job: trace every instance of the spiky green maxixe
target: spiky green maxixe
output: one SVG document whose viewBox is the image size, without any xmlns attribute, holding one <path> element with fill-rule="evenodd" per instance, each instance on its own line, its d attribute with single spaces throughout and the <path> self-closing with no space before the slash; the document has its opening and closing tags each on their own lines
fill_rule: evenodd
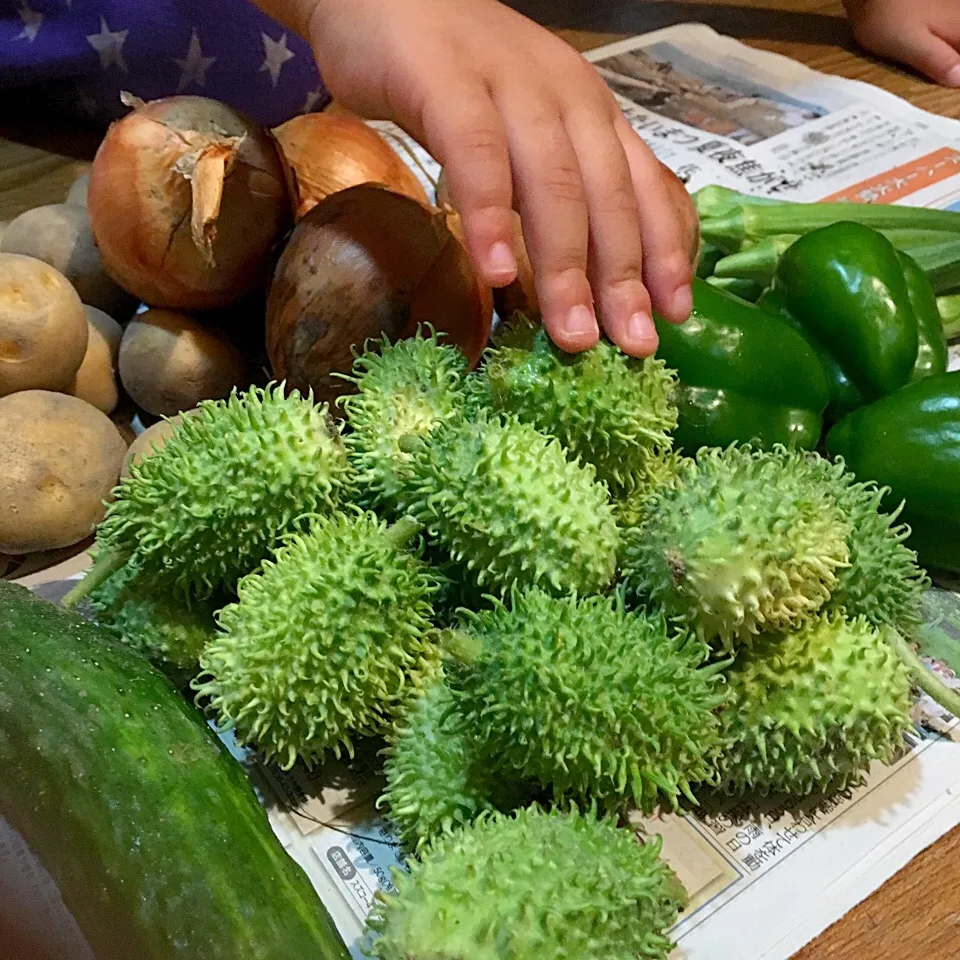
<svg viewBox="0 0 960 960">
<path fill-rule="evenodd" d="M 204 599 L 223 589 L 232 590 L 239 578 L 255 569 L 282 535 L 290 531 L 302 515 L 330 510 L 345 494 L 351 474 L 343 443 L 329 418 L 327 408 L 294 391 L 285 397 L 282 384 L 233 394 L 226 400 L 201 402 L 197 413 L 185 418 L 161 450 L 132 467 L 129 476 L 122 479 L 98 531 L 95 568 L 64 601 L 69 606 L 91 591 L 108 575 L 129 559 L 148 577 L 158 579 L 191 599 Z"/>
<path fill-rule="evenodd" d="M 828 600 L 849 557 L 850 523 L 824 485 L 812 482 L 802 454 L 779 449 L 771 453 L 735 446 L 725 449 L 704 449 L 693 462 L 680 465 L 676 483 L 662 488 L 646 505 L 640 526 L 626 533 L 622 564 L 624 580 L 640 602 L 651 602 L 688 621 L 703 639 L 728 649 L 751 641 L 759 632 L 797 626 L 815 614 Z"/>
<path fill-rule="evenodd" d="M 410 863 L 410 874 L 395 870 L 396 894 L 378 896 L 368 923 L 374 933 L 373 952 L 381 960 L 633 960 L 664 960 L 673 946 L 667 935 L 687 897 L 683 886 L 661 857 L 659 837 L 640 844 L 633 833 L 589 812 L 545 812 L 535 807 L 511 815 L 484 815 L 477 822 L 430 846 L 420 862 Z"/>
<path fill-rule="evenodd" d="M 683 465 L 692 461 L 679 451 L 660 452 L 645 463 L 644 470 L 636 478 L 636 483 L 630 492 L 621 494 L 612 501 L 621 530 L 625 530 L 641 525 L 649 502 L 661 489 L 677 484 L 680 470 Z"/>
<path fill-rule="evenodd" d="M 340 401 L 352 430 L 346 439 L 350 459 L 357 471 L 359 496 L 365 505 L 396 509 L 406 487 L 411 454 L 399 446 L 403 437 L 426 437 L 438 423 L 462 413 L 465 401 L 464 380 L 467 370 L 467 359 L 456 347 L 441 343 L 434 332 L 425 335 L 419 329 L 417 335 L 391 344 L 385 340 L 377 345 L 379 350 L 367 349 L 355 361 L 352 376 L 345 378 L 356 385 L 358 392 L 344 397 Z"/>
<path fill-rule="evenodd" d="M 507 778 L 495 774 L 458 711 L 445 680 L 437 678 L 410 704 L 402 720 L 389 737 L 385 766 L 386 788 L 378 801 L 398 829 L 401 838 L 410 849 L 418 850 L 438 836 L 468 824 L 485 811 L 513 809 L 529 798 L 531 791 Z"/>
<path fill-rule="evenodd" d="M 740 654 L 727 675 L 731 701 L 722 714 L 725 749 L 720 765 L 720 788 L 733 796 L 750 793 L 800 795 L 838 790 L 858 780 L 874 759 L 889 763 L 903 743 L 903 734 L 910 726 L 910 687 L 907 672 L 885 635 L 861 617 L 849 621 L 838 614 L 823 614 L 798 631 L 762 636 Z"/>
<path fill-rule="evenodd" d="M 169 591 L 153 583 L 128 564 L 102 584 L 91 596 L 91 605 L 96 621 L 124 642 L 159 664 L 168 664 L 181 669 L 194 669 L 203 648 L 216 634 L 215 612 L 226 600 L 222 598 L 194 602 L 189 607 Z"/>
<path fill-rule="evenodd" d="M 609 585 L 615 572 L 618 530 L 605 485 L 596 482 L 593 467 L 570 459 L 558 441 L 515 419 L 477 414 L 472 421 L 454 420 L 438 425 L 427 442 L 417 443 L 412 472 L 410 510 L 457 562 L 461 560 L 478 584 L 490 592 L 502 593 L 514 584 L 539 586 L 556 593 L 576 591 L 584 595 L 601 591 Z"/>
<path fill-rule="evenodd" d="M 562 798 L 596 801 L 604 808 L 623 810 L 633 806 L 649 813 L 659 805 L 672 809 L 682 794 L 692 799 L 690 785 L 710 779 L 720 725 L 715 714 L 724 696 L 719 664 L 701 666 L 708 652 L 691 634 L 674 635 L 661 616 L 626 612 L 620 594 L 614 597 L 555 598 L 536 590 L 514 593 L 511 603 L 478 613 L 464 612 L 464 627 L 453 639 L 463 665 L 451 667 L 451 684 L 461 715 L 505 773 L 537 781 Z"/>
<path fill-rule="evenodd" d="M 838 571 L 838 581 L 825 610 L 843 610 L 850 616 L 864 616 L 875 625 L 889 625 L 909 628 L 921 622 L 920 601 L 931 582 L 917 563 L 917 556 L 904 542 L 909 534 L 908 528 L 898 522 L 899 508 L 892 513 L 886 512 L 881 504 L 886 490 L 871 482 L 858 482 L 839 458 L 832 462 L 811 451 L 796 458 L 809 473 L 810 482 L 822 486 L 834 501 L 851 528 L 847 540 L 850 552 L 849 565 Z"/>
<path fill-rule="evenodd" d="M 676 376 L 659 358 L 633 359 L 605 339 L 589 350 L 572 356 L 557 348 L 541 325 L 519 316 L 498 332 L 493 348 L 489 351 L 479 380 L 491 408 L 508 413 L 559 439 L 569 451 L 595 466 L 599 477 L 613 490 L 628 492 L 646 475 L 648 459 L 671 448 L 671 433 L 677 424 L 677 409 L 674 399 Z"/>
<path fill-rule="evenodd" d="M 199 661 L 205 673 L 193 686 L 200 696 L 207 697 L 223 728 L 233 726 L 239 742 L 255 744 L 265 757 L 288 769 L 300 757 L 309 762 L 328 750 L 352 753 L 354 737 L 380 733 L 393 713 L 427 676 L 436 675 L 439 662 L 430 601 L 437 585 L 425 563 L 403 545 L 416 534 L 417 524 L 407 518 L 390 527 L 370 512 L 350 512 L 317 518 L 308 532 L 295 534 L 255 573 L 239 582 L 239 601 L 224 608 L 217 617 L 222 631 L 206 648 Z"/>
</svg>

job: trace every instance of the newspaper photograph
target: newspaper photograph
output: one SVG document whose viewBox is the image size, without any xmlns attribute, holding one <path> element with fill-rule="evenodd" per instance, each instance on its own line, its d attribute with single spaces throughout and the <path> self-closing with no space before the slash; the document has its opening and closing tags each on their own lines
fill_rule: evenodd
<svg viewBox="0 0 960 960">
<path fill-rule="evenodd" d="M 682 24 L 593 50 L 585 54 L 607 83 L 629 120 L 654 153 L 677 173 L 691 191 L 716 183 L 742 192 L 802 201 L 839 199 L 949 208 L 960 202 L 960 121 L 931 115 L 872 85 L 821 74 L 783 56 L 754 50 L 701 24 Z"/>
</svg>

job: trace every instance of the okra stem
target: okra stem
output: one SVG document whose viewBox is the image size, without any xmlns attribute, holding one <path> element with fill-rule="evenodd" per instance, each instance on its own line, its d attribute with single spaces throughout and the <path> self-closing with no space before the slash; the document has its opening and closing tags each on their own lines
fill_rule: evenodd
<svg viewBox="0 0 960 960">
<path fill-rule="evenodd" d="M 734 213 L 745 203 L 751 203 L 759 205 L 768 205 L 790 203 L 779 199 L 744 194 L 730 188 L 714 184 L 702 188 L 696 191 L 690 196 L 700 219 L 726 216 Z"/>
<path fill-rule="evenodd" d="M 758 203 L 752 200 L 740 204 L 728 213 L 701 217 L 701 232 L 706 240 L 725 249 L 739 249 L 743 241 L 787 234 L 804 234 L 837 222 L 856 222 L 878 229 L 919 229 L 941 231 L 960 235 L 960 212 L 900 206 L 832 202 L 826 203 Z"/>
<path fill-rule="evenodd" d="M 706 282 L 716 287 L 747 301 L 755 303 L 764 292 L 764 285 L 751 279 L 731 278 L 711 276 L 706 278 Z"/>
<path fill-rule="evenodd" d="M 960 235 L 957 238 L 940 243 L 907 251 L 922 269 L 926 272 L 937 295 L 943 294 L 960 286 Z"/>
<path fill-rule="evenodd" d="M 713 276 L 720 278 L 733 278 L 753 280 L 766 284 L 772 279 L 780 258 L 785 251 L 795 240 L 796 236 L 770 237 L 753 244 L 737 253 L 731 254 L 718 261 L 714 267 Z"/>
<path fill-rule="evenodd" d="M 942 322 L 945 335 L 948 341 L 960 336 L 960 294 L 952 294 L 945 296 L 937 297 L 937 303 Z"/>
<path fill-rule="evenodd" d="M 772 279 L 779 259 L 790 245 L 798 238 L 794 235 L 784 235 L 765 238 L 721 259 L 714 265 L 713 273 L 715 277 L 750 279 L 766 284 Z M 930 262 L 939 269 L 943 269 L 942 258 L 952 256 L 955 249 L 960 260 L 960 234 L 948 232 L 912 229 L 886 229 L 878 231 L 887 237 L 896 248 L 915 257 L 923 248 L 936 248 L 931 254 Z"/>
</svg>

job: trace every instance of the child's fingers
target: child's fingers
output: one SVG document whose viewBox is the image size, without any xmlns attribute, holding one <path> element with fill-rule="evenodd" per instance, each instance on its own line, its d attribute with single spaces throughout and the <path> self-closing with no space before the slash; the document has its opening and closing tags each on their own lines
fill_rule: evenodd
<svg viewBox="0 0 960 960">
<path fill-rule="evenodd" d="M 877 52 L 882 53 L 891 58 L 902 62 L 940 84 L 953 87 L 960 86 L 960 54 L 954 46 L 930 32 L 924 31 L 920 33 L 890 36 L 885 49 L 877 48 Z"/>
<path fill-rule="evenodd" d="M 597 343 L 599 330 L 587 275 L 588 243 L 588 211 L 582 176 L 576 154 L 561 119 L 559 107 L 549 94 L 518 86 L 503 96 L 505 101 L 499 104 L 510 144 L 516 202 L 521 218 L 544 325 L 557 345 L 570 352 L 588 349 Z"/>
<path fill-rule="evenodd" d="M 952 87 L 960 86 L 960 55 L 957 48 L 960 43 L 960 10 L 952 17 L 953 23 L 938 23 L 936 33 L 923 21 L 912 23 L 900 16 L 895 22 L 883 8 L 879 8 L 873 14 L 852 22 L 854 36 L 861 45 L 878 55 L 907 65 L 938 83 Z"/>
<path fill-rule="evenodd" d="M 644 252 L 643 280 L 655 310 L 669 321 L 680 323 L 687 319 L 692 309 L 690 239 L 685 234 L 684 223 L 671 196 L 661 165 L 622 115 L 616 120 L 616 128 L 628 162 L 635 196 L 643 200 L 639 220 L 640 237 Z"/>
<path fill-rule="evenodd" d="M 611 340 L 629 354 L 640 357 L 651 355 L 657 347 L 657 338 L 651 315 L 651 301 L 643 282 L 643 261 L 638 204 L 631 180 L 631 172 L 623 148 L 612 124 L 613 111 L 605 108 L 601 97 L 599 106 L 591 100 L 580 101 L 577 108 L 565 118 L 582 173 L 589 218 L 589 277 L 604 329 Z"/>
<path fill-rule="evenodd" d="M 499 113 L 482 82 L 469 83 L 449 77 L 443 102 L 435 116 L 425 115 L 423 119 L 424 133 L 437 158 L 443 165 L 453 205 L 460 214 L 468 252 L 487 282 L 493 286 L 505 286 L 515 279 L 517 271 L 516 255 L 513 248 L 512 209 L 512 178 L 509 152 L 504 129 Z M 450 102 L 458 105 L 455 111 L 444 109 Z"/>
</svg>

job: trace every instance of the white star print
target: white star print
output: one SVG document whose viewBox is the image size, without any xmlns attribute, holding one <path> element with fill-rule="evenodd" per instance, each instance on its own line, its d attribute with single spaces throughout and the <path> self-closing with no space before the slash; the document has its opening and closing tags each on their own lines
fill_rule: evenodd
<svg viewBox="0 0 960 960">
<path fill-rule="evenodd" d="M 35 40 L 44 19 L 44 15 L 31 9 L 26 2 L 23 2 L 19 11 L 19 15 L 24 25 L 22 30 L 14 39 L 25 39 L 31 43 Z"/>
<path fill-rule="evenodd" d="M 295 57 L 295 53 L 287 48 L 287 33 L 283 33 L 278 41 L 273 40 L 268 34 L 261 34 L 265 52 L 265 57 L 259 72 L 269 72 L 273 86 L 276 87 L 282 67 L 289 60 Z"/>
<path fill-rule="evenodd" d="M 181 75 L 176 92 L 180 94 L 193 83 L 202 88 L 205 84 L 205 75 L 208 68 L 216 61 L 216 57 L 203 57 L 201 48 L 196 28 L 192 31 L 190 43 L 185 59 L 174 58 L 174 62 L 181 68 Z"/>
<path fill-rule="evenodd" d="M 301 113 L 306 114 L 312 112 L 314 108 L 321 98 L 321 91 L 318 89 L 307 92 Z"/>
<path fill-rule="evenodd" d="M 100 33 L 85 36 L 88 42 L 99 55 L 102 69 L 106 70 L 115 65 L 120 70 L 126 74 L 128 69 L 122 54 L 122 48 L 129 32 L 128 30 L 111 32 L 102 14 L 100 18 L 101 28 Z"/>
</svg>

